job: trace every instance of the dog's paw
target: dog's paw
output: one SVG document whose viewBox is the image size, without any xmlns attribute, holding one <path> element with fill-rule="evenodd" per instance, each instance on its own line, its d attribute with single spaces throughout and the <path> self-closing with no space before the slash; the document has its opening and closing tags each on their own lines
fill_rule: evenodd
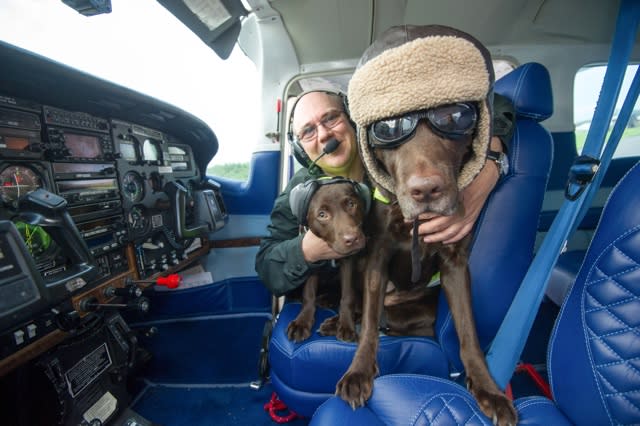
<svg viewBox="0 0 640 426">
<path fill-rule="evenodd" d="M 336 336 L 338 332 L 338 324 L 339 316 L 335 315 L 324 320 L 320 326 L 318 331 L 320 335 L 325 336 Z"/>
<path fill-rule="evenodd" d="M 339 324 L 336 336 L 339 340 L 346 342 L 357 342 L 357 335 L 355 329 L 349 326 L 345 326 L 341 324 Z"/>
<path fill-rule="evenodd" d="M 311 330 L 312 324 L 307 323 L 302 321 L 295 320 L 290 322 L 287 328 L 287 335 L 289 339 L 295 342 L 300 342 L 309 338 L 311 334 Z"/>
<path fill-rule="evenodd" d="M 494 425 L 503 426 L 515 426 L 517 423 L 517 413 L 511 401 L 506 395 L 498 390 L 476 389 L 469 383 L 468 384 L 469 389 L 474 396 L 481 410 L 487 417 L 491 418 Z"/>
<path fill-rule="evenodd" d="M 349 371 L 341 378 L 336 387 L 336 395 L 341 398 L 350 405 L 352 409 L 364 406 L 367 400 L 371 397 L 373 386 L 373 380 L 377 371 L 377 364 L 373 372 Z"/>
<path fill-rule="evenodd" d="M 325 336 L 336 336 L 337 339 L 346 342 L 357 342 L 357 334 L 353 326 L 348 324 L 344 324 L 340 319 L 339 314 L 334 316 L 326 319 L 321 325 L 318 331 L 320 335 Z"/>
</svg>

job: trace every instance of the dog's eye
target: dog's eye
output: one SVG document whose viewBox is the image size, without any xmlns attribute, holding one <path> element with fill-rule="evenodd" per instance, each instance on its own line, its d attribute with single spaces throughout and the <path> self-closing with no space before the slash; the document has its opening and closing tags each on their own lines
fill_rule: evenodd
<svg viewBox="0 0 640 426">
<path fill-rule="evenodd" d="M 326 219 L 328 216 L 327 212 L 323 210 L 319 210 L 317 214 L 317 217 L 321 219 Z"/>
</svg>

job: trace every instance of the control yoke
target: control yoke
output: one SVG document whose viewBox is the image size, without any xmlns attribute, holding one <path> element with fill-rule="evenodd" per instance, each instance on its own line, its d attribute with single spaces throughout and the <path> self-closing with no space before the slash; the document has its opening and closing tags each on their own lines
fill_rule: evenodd
<svg viewBox="0 0 640 426">
<path fill-rule="evenodd" d="M 89 280 L 96 275 L 98 271 L 94 265 L 93 256 L 72 219 L 67 209 L 67 201 L 63 198 L 41 188 L 22 196 L 18 201 L 18 206 L 21 212 L 19 216 L 21 220 L 31 225 L 36 225 L 42 227 L 48 233 L 61 248 L 64 253 L 71 259 L 72 263 L 68 269 L 60 275 L 55 276 L 57 280 L 55 282 L 47 281 L 47 285 L 64 283 L 76 279 Z"/>
<path fill-rule="evenodd" d="M 166 194 L 168 195 L 173 213 L 173 227 L 177 238 L 180 239 L 192 238 L 200 236 L 205 233 L 208 232 L 209 228 L 207 224 L 203 224 L 190 228 L 186 228 L 186 202 L 187 190 L 181 185 L 175 182 L 171 181 L 166 183 L 163 189 Z"/>
</svg>

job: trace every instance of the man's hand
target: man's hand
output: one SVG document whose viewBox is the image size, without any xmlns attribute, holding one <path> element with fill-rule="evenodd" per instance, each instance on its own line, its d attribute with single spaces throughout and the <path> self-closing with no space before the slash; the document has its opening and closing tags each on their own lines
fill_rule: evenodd
<svg viewBox="0 0 640 426">
<path fill-rule="evenodd" d="M 327 243 L 327 242 L 317 236 L 309 229 L 305 234 L 302 240 L 302 250 L 305 260 L 310 263 L 314 263 L 323 260 L 337 259 L 345 256 L 334 251 Z"/>
<path fill-rule="evenodd" d="M 446 244 L 457 242 L 464 238 L 472 229 L 489 195 L 495 186 L 499 178 L 498 167 L 491 161 L 487 161 L 479 173 L 474 179 L 460 194 L 463 209 L 459 213 L 449 216 L 442 216 L 431 213 L 423 213 L 417 218 L 422 221 L 418 228 L 418 233 L 426 243 L 442 242 Z M 492 137 L 492 149 L 502 151 L 500 143 L 497 137 Z"/>
</svg>

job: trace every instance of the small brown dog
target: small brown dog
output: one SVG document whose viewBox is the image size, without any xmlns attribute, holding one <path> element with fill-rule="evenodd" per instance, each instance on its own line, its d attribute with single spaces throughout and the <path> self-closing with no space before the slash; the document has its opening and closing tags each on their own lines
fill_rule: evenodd
<svg viewBox="0 0 640 426">
<path fill-rule="evenodd" d="M 326 241 L 334 251 L 346 256 L 340 260 L 340 275 L 341 289 L 340 310 L 338 315 L 327 319 L 320 327 L 320 335 L 335 335 L 338 339 L 346 341 L 356 341 L 356 336 L 353 314 L 354 310 L 355 296 L 353 289 L 354 271 L 354 261 L 351 256 L 364 248 L 366 241 L 362 226 L 371 202 L 370 190 L 366 185 L 340 177 L 310 180 L 293 188 L 290 195 L 290 203 L 293 212 L 302 226 L 306 226 L 317 236 Z M 312 274 L 305 283 L 302 294 L 302 307 L 297 317 L 288 325 L 287 333 L 288 339 L 299 342 L 310 337 L 314 319 L 318 284 L 319 278 L 317 274 Z"/>
</svg>

